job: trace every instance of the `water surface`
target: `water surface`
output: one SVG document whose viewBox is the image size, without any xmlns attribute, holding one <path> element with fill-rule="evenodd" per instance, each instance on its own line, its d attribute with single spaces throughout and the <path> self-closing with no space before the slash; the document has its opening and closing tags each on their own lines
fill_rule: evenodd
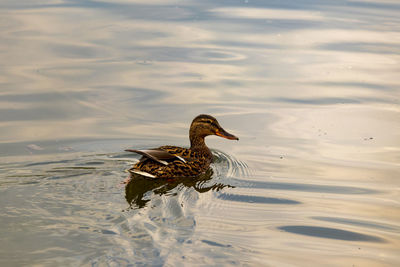
<svg viewBox="0 0 400 267">
<path fill-rule="evenodd" d="M 0 238 L 0 265 L 83 266 L 232 266 L 396 266 L 400 264 L 400 205 L 399 201 L 400 153 L 400 25 L 398 1 L 218 1 L 109 1 L 41 0 L 16 2 L 5 0 L 0 3 Z M 196 180 L 152 181 L 137 177 L 125 185 L 128 174 L 124 171 L 138 160 L 139 156 L 124 152 L 126 148 L 149 148 L 167 144 L 188 146 L 188 125 L 200 112 L 214 115 L 225 129 L 240 137 L 239 142 L 213 137 L 207 137 L 207 143 L 213 150 L 215 160 L 210 170 Z"/>
</svg>

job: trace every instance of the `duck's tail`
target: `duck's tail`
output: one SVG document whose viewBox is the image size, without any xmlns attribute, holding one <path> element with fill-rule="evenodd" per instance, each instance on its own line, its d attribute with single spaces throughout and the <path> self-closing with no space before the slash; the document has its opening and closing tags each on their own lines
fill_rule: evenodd
<svg viewBox="0 0 400 267">
<path fill-rule="evenodd" d="M 156 176 L 147 172 L 142 171 L 134 169 L 130 169 L 127 171 L 133 174 L 136 174 L 150 178 L 155 179 L 153 178 L 157 178 Z"/>
</svg>

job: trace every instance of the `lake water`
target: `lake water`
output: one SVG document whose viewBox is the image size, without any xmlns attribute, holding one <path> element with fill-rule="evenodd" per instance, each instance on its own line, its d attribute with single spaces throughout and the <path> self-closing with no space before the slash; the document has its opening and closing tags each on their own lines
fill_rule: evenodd
<svg viewBox="0 0 400 267">
<path fill-rule="evenodd" d="M 400 266 L 400 3 L 396 0 L 204 1 L 72 0 L 1 0 L 0 8 L 0 266 L 303 266 Z M 127 148 L 150 148 L 168 144 L 188 146 L 188 129 L 192 119 L 201 112 L 215 116 L 223 127 L 240 138 L 238 142 L 209 136 L 206 143 L 213 149 L 215 160 L 210 171 L 197 179 L 178 179 L 174 181 L 153 181 L 137 178 L 125 186 L 122 182 L 129 177 L 125 170 L 138 160 L 138 155 L 123 152 Z"/>
</svg>

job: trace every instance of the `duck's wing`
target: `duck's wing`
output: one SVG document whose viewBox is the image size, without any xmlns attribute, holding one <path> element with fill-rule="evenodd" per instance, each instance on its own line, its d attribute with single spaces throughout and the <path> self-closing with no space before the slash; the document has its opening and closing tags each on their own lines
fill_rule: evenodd
<svg viewBox="0 0 400 267">
<path fill-rule="evenodd" d="M 164 150 L 160 149 L 155 149 L 139 150 L 131 149 L 127 149 L 124 151 L 137 153 L 139 154 L 146 158 L 149 158 L 164 165 L 168 165 L 169 161 L 172 161 L 178 159 L 182 161 L 183 162 L 187 162 L 182 157 L 175 155 L 172 154 Z"/>
</svg>

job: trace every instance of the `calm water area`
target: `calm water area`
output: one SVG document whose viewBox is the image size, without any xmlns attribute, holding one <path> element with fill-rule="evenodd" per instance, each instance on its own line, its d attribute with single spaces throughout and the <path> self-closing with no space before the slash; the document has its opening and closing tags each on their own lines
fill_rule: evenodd
<svg viewBox="0 0 400 267">
<path fill-rule="evenodd" d="M 0 266 L 400 266 L 400 0 L 298 0 L 225 0 L 221 1 L 167 0 L 0 0 Z M 123 183 L 129 176 L 126 171 L 140 157 L 123 151 L 128 148 L 144 149 L 167 145 L 189 146 L 188 129 L 193 118 L 201 113 L 214 115 L 226 130 L 240 138 L 234 141 L 212 136 L 205 139 L 215 158 L 210 170 L 197 179 L 153 180 L 139 178 Z"/>
</svg>

